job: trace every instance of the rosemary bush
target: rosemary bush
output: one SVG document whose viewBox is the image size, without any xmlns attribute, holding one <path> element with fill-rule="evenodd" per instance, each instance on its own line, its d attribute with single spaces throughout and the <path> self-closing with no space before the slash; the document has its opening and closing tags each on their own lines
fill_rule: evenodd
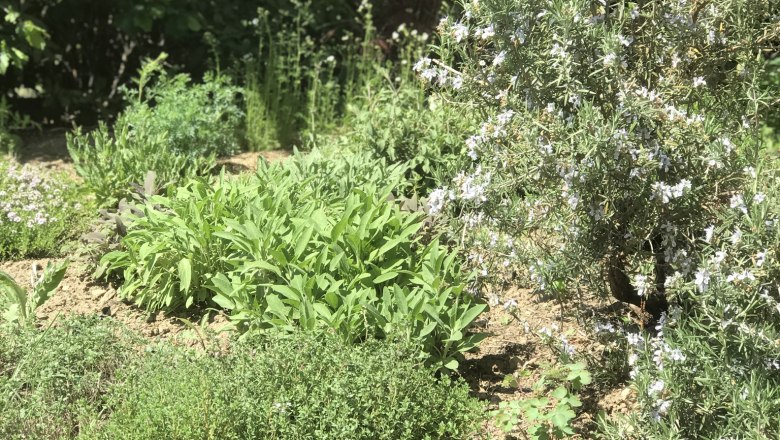
<svg viewBox="0 0 780 440">
<path fill-rule="evenodd" d="M 490 0 L 466 3 L 463 21 L 445 20 L 439 28 L 445 40 L 440 49 L 441 59 L 463 59 L 451 66 L 424 57 L 416 66 L 423 79 L 459 90 L 462 98 L 477 103 L 488 116 L 481 129 L 466 141 L 473 163 L 452 185 L 432 193 L 432 206 L 440 210 L 446 202 L 484 213 L 484 226 L 491 221 L 510 234 L 556 235 L 564 249 L 551 245 L 544 251 L 555 258 L 537 264 L 558 269 L 542 270 L 547 288 L 567 290 L 579 277 L 567 274 L 603 274 L 615 298 L 638 305 L 642 304 L 657 318 L 666 307 L 665 280 L 676 272 L 692 277 L 696 240 L 715 219 L 715 207 L 728 202 L 733 193 L 745 185 L 746 168 L 756 164 L 761 139 L 759 131 L 769 97 L 760 85 L 763 71 L 762 50 L 780 32 L 767 0 L 744 0 L 707 3 L 656 1 L 604 5 L 584 0 L 554 2 Z"/>
<path fill-rule="evenodd" d="M 445 40 L 438 49 L 439 59 L 422 58 L 416 67 L 422 78 L 435 86 L 458 90 L 462 101 L 477 105 L 487 117 L 481 129 L 466 140 L 472 162 L 452 183 L 431 193 L 431 211 L 459 214 L 485 251 L 526 264 L 535 288 L 568 298 L 584 284 L 591 290 L 609 290 L 615 298 L 649 311 L 650 336 L 632 335 L 627 339 L 637 347 L 629 359 L 640 396 L 641 411 L 627 420 L 602 425 L 613 438 L 722 438 L 729 434 L 761 439 L 777 431 L 778 332 L 776 249 L 777 181 L 774 163 L 764 158 L 761 132 L 769 107 L 778 100 L 776 91 L 763 85 L 765 57 L 780 36 L 777 5 L 766 0 L 600 2 L 596 1 L 483 0 L 465 2 L 462 19 L 444 19 L 439 30 Z"/>
</svg>

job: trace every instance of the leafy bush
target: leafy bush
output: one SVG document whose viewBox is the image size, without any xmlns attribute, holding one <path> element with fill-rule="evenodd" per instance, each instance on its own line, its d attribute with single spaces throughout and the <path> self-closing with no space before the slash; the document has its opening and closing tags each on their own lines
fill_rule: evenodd
<svg viewBox="0 0 780 440">
<path fill-rule="evenodd" d="M 360 347 L 348 347 L 332 336 L 281 335 L 248 339 L 230 346 L 228 351 L 205 352 L 187 349 L 167 342 L 148 344 L 110 319 L 70 318 L 45 329 L 0 326 L 0 406 L 0 436 L 5 439 L 89 439 L 112 438 L 148 439 L 165 438 L 175 439 L 206 438 L 234 439 L 277 438 L 470 438 L 484 417 L 484 407 L 469 395 L 468 387 L 462 380 L 435 379 L 432 371 L 413 361 L 415 352 L 408 346 L 372 341 Z"/>
<path fill-rule="evenodd" d="M 240 439 L 270 438 L 375 439 L 468 438 L 477 431 L 484 411 L 480 403 L 469 396 L 467 386 L 462 381 L 438 380 L 433 378 L 432 371 L 414 363 L 412 351 L 392 344 L 373 342 L 357 347 L 347 347 L 334 337 L 295 336 L 246 341 L 232 348 L 232 353 L 217 357 L 167 346 L 158 347 L 134 366 L 125 369 L 109 397 L 110 415 L 106 424 L 81 436 L 86 439 L 109 439 L 113 438 L 144 439 L 158 438 L 181 439 L 201 438 Z"/>
<path fill-rule="evenodd" d="M 347 115 L 348 125 L 354 128 L 347 136 L 353 148 L 370 151 L 377 157 L 386 158 L 389 162 L 408 164 L 407 179 L 415 185 L 415 192 L 426 195 L 433 189 L 452 178 L 460 167 L 468 163 L 468 159 L 464 159 L 467 150 L 462 140 L 462 133 L 467 132 L 475 125 L 470 115 L 433 97 L 426 97 L 424 91 L 419 85 L 406 83 L 392 86 L 388 84 L 378 86 L 372 92 L 353 103 L 352 113 Z"/>
<path fill-rule="evenodd" d="M 175 153 L 184 155 L 193 160 L 201 156 L 218 155 L 229 155 L 236 152 L 240 146 L 240 129 L 243 123 L 243 113 L 236 103 L 242 89 L 232 85 L 227 77 L 209 73 L 205 76 L 202 84 L 192 84 L 189 75 L 181 74 L 170 77 L 160 67 L 160 62 L 168 56 L 164 54 L 156 60 L 145 65 L 137 82 L 137 89 L 126 89 L 126 99 L 129 104 L 119 117 L 120 124 L 126 124 L 132 131 L 153 136 L 165 134 L 169 149 Z M 156 70 L 160 73 L 154 81 L 151 77 Z"/>
<path fill-rule="evenodd" d="M 193 182 L 137 207 L 144 214 L 131 223 L 122 242 L 123 249 L 108 253 L 100 263 L 107 272 L 121 272 L 125 281 L 118 293 L 152 310 L 213 301 L 229 311 L 243 330 L 303 328 L 307 330 L 331 327 L 346 341 L 360 340 L 369 335 L 398 337 L 421 344 L 431 363 L 441 367 L 456 368 L 459 353 L 473 348 L 481 337 L 464 333 L 484 307 L 467 290 L 469 276 L 462 272 L 455 253 L 448 252 L 435 241 L 423 246 L 415 235 L 425 220 L 418 214 L 401 211 L 395 203 L 387 201 L 391 190 L 378 188 L 375 184 L 396 178 L 399 168 L 385 169 L 381 163 L 369 161 L 349 173 L 349 161 L 333 160 L 341 165 L 328 165 L 328 161 L 292 161 L 282 165 L 260 163 L 257 176 Z M 347 181 L 351 176 L 364 176 L 372 182 Z"/>
<path fill-rule="evenodd" d="M 717 439 L 740 433 L 740 438 L 769 438 L 780 429 L 780 323 L 780 293 L 776 282 L 780 273 L 780 234 L 778 227 L 780 220 L 780 170 L 763 160 L 764 168 L 736 199 L 745 201 L 719 210 L 719 225 L 701 239 L 702 250 L 696 259 L 696 271 L 693 279 L 677 277 L 669 284 L 668 293 L 676 305 L 663 318 L 656 328 L 658 335 L 649 339 L 632 334 L 628 340 L 633 343 L 630 363 L 639 393 L 642 412 L 603 425 L 610 438 L 623 438 L 631 432 L 641 432 L 652 438 L 686 438 Z"/>
<path fill-rule="evenodd" d="M 589 1 L 486 0 L 466 3 L 463 20 L 442 23 L 442 59 L 456 51 L 463 61 L 450 66 L 427 58 L 418 64 L 421 76 L 450 88 L 462 82 L 461 100 L 477 104 L 487 117 L 482 129 L 468 141 L 474 163 L 454 183 L 431 194 L 432 208 L 464 211 L 467 226 L 524 239 L 531 278 L 535 288 L 564 296 L 586 284 L 591 291 L 608 288 L 616 299 L 637 305 L 653 316 L 645 323 L 659 331 L 630 357 L 643 410 L 628 420 L 603 425 L 612 438 L 722 438 L 735 435 L 762 439 L 777 431 L 777 310 L 776 227 L 778 207 L 773 201 L 776 173 L 761 157 L 761 134 L 769 104 L 777 103 L 777 93 L 762 86 L 765 64 L 762 55 L 778 37 L 777 10 L 770 2 L 749 0 L 709 2 L 659 0 L 605 4 Z M 630 341 L 645 339 L 633 334 Z"/>
<path fill-rule="evenodd" d="M 28 165 L 22 166 L 0 157 L 0 259 L 56 256 L 60 254 L 63 242 L 76 236 L 84 227 L 87 206 L 83 206 L 79 200 L 83 199 L 77 187 L 64 176 L 52 175 Z"/>
<path fill-rule="evenodd" d="M 53 327 L 46 328 L 0 326 L 0 414 L 0 437 L 7 439 L 23 439 L 74 438 L 81 427 L 95 422 L 103 407 L 103 398 L 117 370 L 135 356 L 136 340 L 111 321 L 94 318 L 68 319 Z"/>
<path fill-rule="evenodd" d="M 11 276 L 0 270 L 0 311 L 2 311 L 2 317 L 6 322 L 30 327 L 35 321 L 35 311 L 40 306 L 52 295 L 65 275 L 69 262 L 65 261 L 57 264 L 48 263 L 42 275 L 38 277 L 34 268 L 33 277 L 34 283 L 32 292 L 29 292 L 18 284 Z"/>
<path fill-rule="evenodd" d="M 140 71 L 137 90 L 129 92 L 130 105 L 118 118 L 112 131 L 104 124 L 91 133 L 83 134 L 78 130 L 67 137 L 68 150 L 80 175 L 84 178 L 87 186 L 95 193 L 100 204 L 106 206 L 114 205 L 119 200 L 130 196 L 134 189 L 132 184 L 152 186 L 149 172 L 153 173 L 154 185 L 161 189 L 185 178 L 203 174 L 214 166 L 216 155 L 234 152 L 238 144 L 237 136 L 242 114 L 235 101 L 238 90 L 221 77 L 207 76 L 204 84 L 188 85 L 189 78 L 183 75 L 168 79 L 163 73 L 158 82 L 149 85 L 155 72 L 160 71 L 165 54 L 147 63 Z"/>
<path fill-rule="evenodd" d="M 764 64 L 756 56 L 777 31 L 765 0 L 740 0 L 698 8 L 691 2 L 654 1 L 646 4 L 624 3 L 606 9 L 589 1 L 561 2 L 493 0 L 468 4 L 463 22 L 447 21 L 442 26 L 444 55 L 457 51 L 464 61 L 451 68 L 426 58 L 418 66 L 423 78 L 436 78 L 448 88 L 462 82 L 461 97 L 477 104 L 489 116 L 480 131 L 467 141 L 475 164 L 456 179 L 454 188 L 443 188 L 436 194 L 439 204 L 450 197 L 495 219 L 512 234 L 531 233 L 558 236 L 566 249 L 541 262 L 558 269 L 547 271 L 544 284 L 566 290 L 579 281 L 570 273 L 606 277 L 613 297 L 645 308 L 657 318 L 667 305 L 663 282 L 677 270 L 690 276 L 691 257 L 696 251 L 695 239 L 713 219 L 713 207 L 742 185 L 742 168 L 756 164 L 756 147 L 766 101 L 759 84 Z"/>
<path fill-rule="evenodd" d="M 103 123 L 94 131 L 83 135 L 80 129 L 67 136 L 68 150 L 77 171 L 84 180 L 85 186 L 96 195 L 97 202 L 102 206 L 111 207 L 124 198 L 129 198 L 136 191 L 134 185 L 143 186 L 152 192 L 157 188 L 163 188 L 186 178 L 203 174 L 213 167 L 216 162 L 214 156 L 191 160 L 170 150 L 170 144 L 165 133 L 150 134 L 145 132 L 136 132 L 130 129 L 125 120 L 119 119 L 113 128 L 113 132 Z"/>
</svg>

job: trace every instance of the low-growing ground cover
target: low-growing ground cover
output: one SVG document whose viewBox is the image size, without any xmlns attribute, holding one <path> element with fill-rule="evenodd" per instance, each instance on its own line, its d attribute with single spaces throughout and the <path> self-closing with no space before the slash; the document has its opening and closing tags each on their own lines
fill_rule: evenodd
<svg viewBox="0 0 780 440">
<path fill-rule="evenodd" d="M 207 338 L 207 350 L 196 350 L 166 343 L 148 343 L 109 318 L 73 318 L 43 329 L 0 329 L 0 391 L 5 398 L 0 402 L 0 434 L 5 438 L 141 439 L 162 438 L 178 439 L 203 438 L 226 439 L 285 438 L 466 438 L 476 432 L 484 415 L 481 403 L 468 395 L 468 388 L 460 381 L 440 380 L 417 362 L 414 348 L 374 341 L 353 349 L 334 337 L 297 334 L 248 339 L 227 346 Z"/>
<path fill-rule="evenodd" d="M 91 203 L 75 183 L 65 176 L 55 172 L 47 172 L 34 166 L 22 165 L 13 160 L 0 157 L 0 259 L 52 257 L 62 255 L 64 243 L 75 238 L 86 229 L 86 217 Z"/>
</svg>

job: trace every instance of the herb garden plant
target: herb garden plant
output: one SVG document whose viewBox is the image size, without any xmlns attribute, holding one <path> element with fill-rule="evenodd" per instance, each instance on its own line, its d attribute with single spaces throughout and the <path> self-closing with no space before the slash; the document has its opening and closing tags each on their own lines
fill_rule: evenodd
<svg viewBox="0 0 780 440">
<path fill-rule="evenodd" d="M 84 212 L 90 203 L 84 200 L 82 191 L 64 175 L 48 172 L 33 166 L 21 165 L 12 160 L 0 157 L 0 260 L 57 256 L 61 254 L 61 246 L 70 239 L 75 238 L 84 227 L 86 216 Z"/>
<path fill-rule="evenodd" d="M 231 312 L 231 318 L 243 330 L 332 329 L 346 341 L 359 341 L 367 337 L 398 338 L 419 344 L 429 362 L 439 368 L 456 369 L 460 354 L 474 347 L 482 337 L 468 334 L 469 327 L 486 307 L 469 291 L 470 275 L 461 269 L 456 253 L 448 251 L 435 240 L 428 244 L 421 243 L 417 234 L 425 223 L 421 214 L 402 211 L 396 203 L 387 200 L 393 186 L 378 186 L 385 182 L 399 181 L 399 167 L 386 167 L 370 159 L 352 173 L 371 179 L 356 188 L 350 180 L 349 162 L 344 159 L 330 159 L 341 165 L 323 166 L 327 159 L 298 166 L 295 159 L 284 165 L 260 163 L 257 175 L 245 178 L 221 177 L 212 181 L 194 181 L 136 207 L 144 213 L 131 222 L 121 242 L 123 249 L 106 254 L 100 265 L 110 273 L 119 272 L 124 280 L 119 294 L 151 310 L 214 303 Z"/>
<path fill-rule="evenodd" d="M 202 84 L 191 84 L 188 75 L 167 76 L 163 67 L 167 54 L 162 54 L 157 58 L 149 61 L 140 69 L 135 88 L 125 90 L 128 106 L 111 128 L 102 123 L 97 130 L 83 134 L 80 129 L 68 136 L 68 150 L 77 170 L 102 206 L 114 206 L 121 198 L 129 198 L 134 191 L 133 185 L 141 186 L 151 171 L 155 174 L 157 187 L 162 188 L 190 177 L 206 174 L 215 164 L 216 156 L 236 152 L 240 144 L 240 127 L 244 116 L 236 102 L 240 91 L 225 78 L 217 75 L 206 75 Z"/>
<path fill-rule="evenodd" d="M 780 36 L 777 6 L 767 0 L 598 2 L 594 1 L 481 0 L 464 3 L 463 18 L 443 20 L 439 30 L 445 41 L 438 50 L 439 59 L 422 58 L 415 68 L 432 86 L 457 89 L 463 101 L 475 104 L 487 116 L 481 129 L 465 140 L 473 163 L 454 182 L 431 193 L 431 210 L 459 214 L 470 229 L 497 237 L 523 238 L 521 257 L 536 288 L 569 298 L 584 285 L 593 290 L 609 290 L 614 298 L 637 306 L 651 315 L 646 323 L 653 337 L 628 336 L 637 349 L 628 360 L 641 395 L 642 411 L 632 416 L 630 424 L 604 425 L 618 439 L 642 434 L 655 438 L 718 438 L 738 432 L 757 439 L 777 430 L 776 403 L 778 344 L 778 295 L 773 266 L 778 208 L 771 195 L 777 185 L 776 164 L 763 158 L 761 130 L 768 105 L 778 102 L 771 89 L 762 87 L 764 59 Z M 495 253 L 503 252 L 503 239 L 480 242 Z"/>
<path fill-rule="evenodd" d="M 466 3 L 463 21 L 443 21 L 440 33 L 448 38 L 441 50 L 443 60 L 455 56 L 465 61 L 451 66 L 425 58 L 417 66 L 424 80 L 460 89 L 463 97 L 476 101 L 488 115 L 481 129 L 466 141 L 475 164 L 452 185 L 437 192 L 434 198 L 456 199 L 464 206 L 483 211 L 511 232 L 554 231 L 566 249 L 555 253 L 557 270 L 547 273 L 549 286 L 555 281 L 574 282 L 566 273 L 585 273 L 599 267 L 615 298 L 647 308 L 657 319 L 667 306 L 664 282 L 674 275 L 693 276 L 695 244 L 715 218 L 714 208 L 728 201 L 743 186 L 756 157 L 760 119 L 767 100 L 760 88 L 762 48 L 779 29 L 772 26 L 769 4 L 766 0 L 734 1 L 706 4 L 660 1 L 603 5 L 592 1 L 545 2 L 492 0 Z"/>
</svg>

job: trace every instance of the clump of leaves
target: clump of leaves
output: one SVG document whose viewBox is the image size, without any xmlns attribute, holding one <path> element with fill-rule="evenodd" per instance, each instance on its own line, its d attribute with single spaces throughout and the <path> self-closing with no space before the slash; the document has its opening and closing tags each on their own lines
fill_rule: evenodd
<svg viewBox="0 0 780 440">
<path fill-rule="evenodd" d="M 347 341 L 358 341 L 368 337 L 397 337 L 420 344 L 430 364 L 454 370 L 459 354 L 476 346 L 482 336 L 466 334 L 468 329 L 485 307 L 468 289 L 471 275 L 461 269 L 456 252 L 449 252 L 436 240 L 424 245 L 416 234 L 426 221 L 422 214 L 402 211 L 399 205 L 388 200 L 392 187 L 380 188 L 370 181 L 357 188 L 332 171 L 346 166 L 292 161 L 286 164 L 260 165 L 256 176 L 194 181 L 136 207 L 144 214 L 131 221 L 121 249 L 106 254 L 100 263 L 104 272 L 121 274 L 124 281 L 118 293 L 151 310 L 168 309 L 202 303 L 214 303 L 229 311 L 240 329 L 258 331 L 330 328 Z M 376 182 L 384 180 L 381 172 L 366 175 Z M 364 171 L 373 169 L 376 162 L 370 161 L 362 165 Z"/>
<path fill-rule="evenodd" d="M 146 133 L 150 135 L 165 133 L 169 149 L 192 160 L 203 156 L 232 154 L 239 149 L 241 141 L 241 130 L 244 114 L 238 104 L 238 99 L 242 92 L 240 88 L 232 85 L 229 78 L 219 74 L 207 73 L 201 83 L 192 83 L 190 77 L 185 74 L 169 76 L 161 66 L 167 55 L 163 53 L 159 58 L 144 65 L 135 81 L 137 87 L 124 89 L 127 106 L 119 118 L 125 122 L 133 131 Z"/>
<path fill-rule="evenodd" d="M 69 264 L 67 260 L 59 263 L 48 263 L 41 277 L 38 279 L 36 267 L 33 265 L 33 290 L 29 292 L 18 284 L 11 276 L 0 270 L 0 308 L 3 312 L 2 317 L 5 321 L 23 326 L 32 324 L 35 319 L 35 310 L 51 297 L 63 278 Z"/>
<path fill-rule="evenodd" d="M 114 206 L 121 199 L 130 197 L 134 189 L 133 185 L 140 186 L 150 171 L 156 175 L 159 189 L 187 178 L 205 174 L 214 166 L 216 156 L 237 151 L 239 144 L 239 132 L 243 115 L 235 101 L 240 91 L 225 78 L 207 74 L 203 84 L 191 84 L 186 74 L 169 78 L 162 69 L 165 54 L 147 63 L 141 69 L 136 80 L 137 89 L 125 92 L 130 104 L 118 118 L 112 129 L 102 123 L 96 131 L 84 135 L 79 129 L 67 137 L 68 150 L 78 172 L 103 206 Z M 160 77 L 154 83 L 153 78 L 158 72 Z"/>
<path fill-rule="evenodd" d="M 531 439 L 540 440 L 566 438 L 575 434 L 570 422 L 576 418 L 576 408 L 583 406 L 577 394 L 583 386 L 591 383 L 592 378 L 583 363 L 573 363 L 556 367 L 552 367 L 543 372 L 542 376 L 534 385 L 534 397 L 519 401 L 501 402 L 498 410 L 493 413 L 499 425 L 504 431 L 509 432 L 515 429 L 522 414 L 529 426 L 528 433 Z M 517 386 L 517 382 L 512 376 L 508 376 L 504 384 Z"/>
</svg>

